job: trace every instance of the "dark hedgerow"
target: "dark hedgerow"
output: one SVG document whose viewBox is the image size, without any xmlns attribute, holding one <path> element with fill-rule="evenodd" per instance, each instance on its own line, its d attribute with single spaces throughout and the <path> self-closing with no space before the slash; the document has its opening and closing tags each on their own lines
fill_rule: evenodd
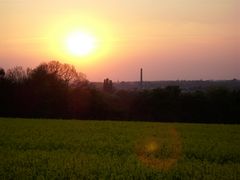
<svg viewBox="0 0 240 180">
<path fill-rule="evenodd" d="M 211 88 L 205 91 L 182 92 L 178 86 L 169 86 L 165 88 L 146 90 L 118 90 L 104 91 L 96 88 L 88 81 L 82 73 L 77 72 L 73 66 L 66 64 L 62 64 L 56 61 L 41 64 L 35 68 L 25 70 L 19 67 L 5 71 L 0 68 L 0 116 L 11 117 L 42 118 L 87 119 L 105 120 L 109 119 L 116 120 L 125 120 L 130 121 L 134 120 L 149 121 L 188 122 L 213 123 L 240 123 L 240 90 L 231 90 L 224 87 L 220 88 Z"/>
</svg>

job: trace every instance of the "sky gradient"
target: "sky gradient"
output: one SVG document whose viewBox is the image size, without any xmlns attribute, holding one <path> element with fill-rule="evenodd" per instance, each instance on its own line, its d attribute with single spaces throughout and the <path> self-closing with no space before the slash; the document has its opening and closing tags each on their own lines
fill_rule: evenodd
<svg viewBox="0 0 240 180">
<path fill-rule="evenodd" d="M 0 66 L 6 69 L 17 66 L 34 67 L 43 62 L 47 62 L 51 60 L 57 60 L 63 63 L 73 64 L 78 70 L 86 74 L 89 81 L 101 81 L 107 77 L 115 81 L 133 81 L 139 79 L 139 71 L 142 66 L 144 70 L 144 80 L 170 80 L 227 79 L 240 78 L 240 0 L 170 0 L 166 1 L 160 0 L 103 0 L 99 1 L 87 0 L 44 0 L 40 1 L 24 0 L 0 0 Z M 92 34 L 98 41 L 98 46 L 89 56 L 77 57 L 67 52 L 65 45 L 66 38 L 72 31 L 82 31 Z"/>
</svg>

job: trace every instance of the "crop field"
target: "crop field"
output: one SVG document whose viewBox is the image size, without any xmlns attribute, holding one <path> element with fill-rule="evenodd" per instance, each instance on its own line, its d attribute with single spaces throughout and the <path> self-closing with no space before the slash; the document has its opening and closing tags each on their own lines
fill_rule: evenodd
<svg viewBox="0 0 240 180">
<path fill-rule="evenodd" d="M 211 125 L 201 124 L 167 123 L 135 122 L 93 121 L 59 120 L 23 119 L 0 118 L 0 179 L 210 179 L 224 179 L 228 180 L 233 179 L 240 179 L 240 125 Z"/>
</svg>

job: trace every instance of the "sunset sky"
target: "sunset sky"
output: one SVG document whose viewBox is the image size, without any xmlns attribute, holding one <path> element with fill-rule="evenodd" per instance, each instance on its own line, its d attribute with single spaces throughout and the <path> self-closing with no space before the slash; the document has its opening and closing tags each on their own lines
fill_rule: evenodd
<svg viewBox="0 0 240 180">
<path fill-rule="evenodd" d="M 57 60 L 63 63 L 73 64 L 78 70 L 86 74 L 89 81 L 102 81 L 107 77 L 115 81 L 133 81 L 139 79 L 139 68 L 144 68 L 144 80 L 172 80 L 227 79 L 240 78 L 240 0 L 234 0 L 110 0 L 43 0 L 39 1 L 27 0 L 0 0 L 0 67 L 7 69 L 17 66 L 34 67 L 43 62 L 47 62 L 51 60 Z M 72 43 L 72 39 L 82 39 L 73 34 L 83 34 L 90 47 L 86 52 L 81 53 L 76 52 L 74 48 L 81 46 L 77 41 Z"/>
</svg>

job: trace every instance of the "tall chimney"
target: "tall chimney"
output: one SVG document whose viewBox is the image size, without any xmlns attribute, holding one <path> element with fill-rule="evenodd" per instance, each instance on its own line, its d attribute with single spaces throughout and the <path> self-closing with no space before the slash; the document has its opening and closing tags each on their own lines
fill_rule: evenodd
<svg viewBox="0 0 240 180">
<path fill-rule="evenodd" d="M 143 83 L 143 69 L 141 67 L 140 72 L 140 86 L 142 89 Z"/>
</svg>

